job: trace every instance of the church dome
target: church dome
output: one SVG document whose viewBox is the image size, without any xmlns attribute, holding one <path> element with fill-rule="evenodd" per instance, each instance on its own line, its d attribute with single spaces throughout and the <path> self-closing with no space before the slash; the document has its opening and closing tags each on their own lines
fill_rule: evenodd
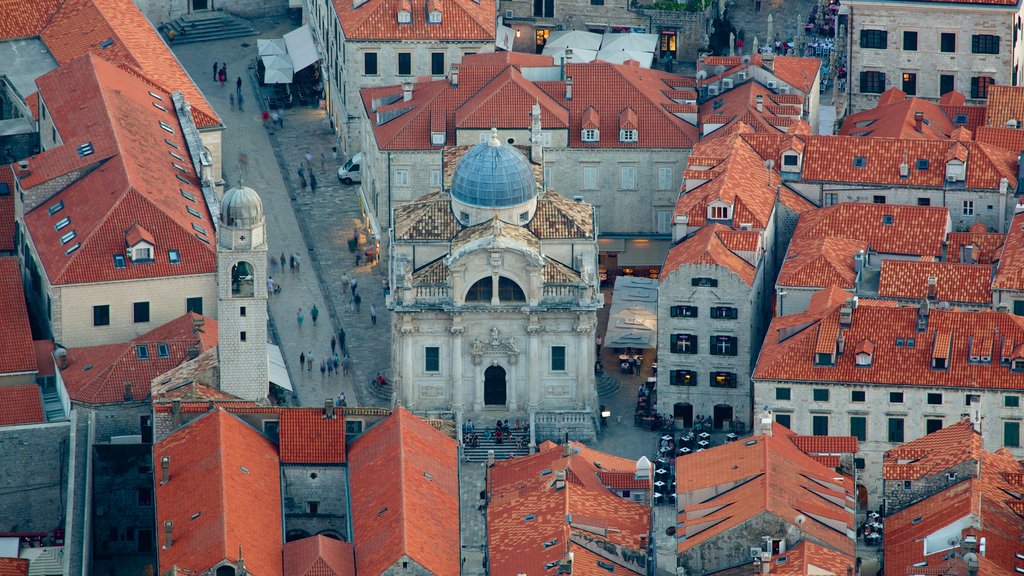
<svg viewBox="0 0 1024 576">
<path fill-rule="evenodd" d="M 228 190 L 221 201 L 221 220 L 224 225 L 231 226 L 251 226 L 262 224 L 264 220 L 264 211 L 259 194 L 254 190 L 248 187 L 240 185 Z"/>
<path fill-rule="evenodd" d="M 479 144 L 464 154 L 456 166 L 450 190 L 452 198 L 470 206 L 488 208 L 502 208 L 520 205 L 537 197 L 536 178 L 533 169 L 525 156 L 510 146 L 501 143 L 497 138 L 497 129 L 493 129 L 489 142 Z"/>
</svg>

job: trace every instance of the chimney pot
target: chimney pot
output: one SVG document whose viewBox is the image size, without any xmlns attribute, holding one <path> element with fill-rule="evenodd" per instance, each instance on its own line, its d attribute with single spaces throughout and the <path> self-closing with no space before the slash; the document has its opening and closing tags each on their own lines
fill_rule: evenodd
<svg viewBox="0 0 1024 576">
<path fill-rule="evenodd" d="M 329 397 L 324 399 L 324 404 L 323 417 L 326 419 L 335 419 L 335 409 L 334 400 Z"/>
<path fill-rule="evenodd" d="M 915 112 L 914 116 L 915 128 L 917 131 L 921 131 L 923 123 L 924 117 L 924 113 L 919 111 L 920 112 Z"/>
<path fill-rule="evenodd" d="M 408 102 L 412 100 L 413 96 L 413 83 L 407 82 L 402 84 L 403 96 L 403 101 Z"/>
<path fill-rule="evenodd" d="M 573 76 L 568 76 L 565 80 L 565 99 L 571 102 L 573 94 Z"/>
<path fill-rule="evenodd" d="M 165 539 L 165 543 L 164 548 L 166 549 L 172 547 L 172 540 L 173 522 L 167 519 L 164 523 Z"/>
<path fill-rule="evenodd" d="M 161 459 L 161 463 L 162 477 L 161 484 L 166 484 L 169 480 L 169 474 L 170 458 L 167 456 L 163 456 Z"/>
</svg>

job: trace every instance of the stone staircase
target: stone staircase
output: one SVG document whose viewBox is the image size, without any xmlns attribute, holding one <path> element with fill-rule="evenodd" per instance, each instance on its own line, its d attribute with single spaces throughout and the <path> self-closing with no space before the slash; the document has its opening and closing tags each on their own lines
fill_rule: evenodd
<svg viewBox="0 0 1024 576">
<path fill-rule="evenodd" d="M 602 398 L 615 395 L 618 391 L 621 385 L 621 384 L 618 378 L 606 372 L 602 372 L 601 374 L 597 375 L 595 385 L 598 396 Z"/>
<path fill-rule="evenodd" d="M 173 29 L 175 33 L 174 44 L 182 44 L 256 35 L 260 33 L 243 19 L 223 11 L 210 11 L 184 15 L 166 24 L 163 31 L 166 36 L 167 29 Z"/>
<path fill-rule="evenodd" d="M 49 391 L 42 394 L 43 407 L 47 422 L 62 420 L 66 419 L 66 415 L 58 394 L 56 391 Z"/>
<path fill-rule="evenodd" d="M 503 436 L 503 444 L 497 444 L 491 428 L 491 438 L 486 438 L 486 431 L 478 428 L 476 432 L 479 437 L 479 447 L 464 447 L 464 457 L 466 461 L 482 462 L 487 460 L 489 451 L 494 450 L 495 460 L 499 461 L 507 459 L 511 456 L 524 456 L 529 454 L 529 432 L 512 430 L 510 439 Z M 518 439 L 524 439 L 524 448 L 516 448 Z"/>
</svg>

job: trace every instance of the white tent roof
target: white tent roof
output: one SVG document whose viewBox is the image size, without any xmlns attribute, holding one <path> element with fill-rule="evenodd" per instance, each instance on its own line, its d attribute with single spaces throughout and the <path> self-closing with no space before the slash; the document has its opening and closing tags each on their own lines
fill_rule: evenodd
<svg viewBox="0 0 1024 576">
<path fill-rule="evenodd" d="M 285 70 L 283 69 L 294 70 L 293 65 L 288 55 L 271 55 L 267 56 L 263 56 L 262 59 L 264 66 L 269 70 Z"/>
<path fill-rule="evenodd" d="M 284 41 L 287 47 L 288 54 L 294 66 L 293 70 L 301 70 L 311 65 L 320 59 L 319 53 L 314 42 L 309 25 L 305 25 L 284 35 Z"/>
<path fill-rule="evenodd" d="M 657 316 L 658 282 L 653 279 L 621 276 L 616 279 L 607 329 L 603 345 L 607 347 L 620 348 L 657 348 Z"/>
<path fill-rule="evenodd" d="M 281 55 L 287 54 L 287 50 L 285 42 L 283 38 L 263 39 L 257 39 L 258 56 Z"/>
<path fill-rule="evenodd" d="M 288 55 L 272 55 L 262 57 L 265 68 L 264 82 L 270 84 L 291 83 L 293 78 L 293 67 Z"/>
<path fill-rule="evenodd" d="M 583 63 L 592 61 L 596 58 L 598 53 L 592 50 L 573 48 L 569 62 L 574 63 Z M 544 46 L 543 55 L 552 56 L 554 64 L 559 65 L 563 63 L 562 61 L 566 55 L 566 48 L 562 47 L 552 47 Z"/>
<path fill-rule="evenodd" d="M 598 51 L 601 46 L 602 35 L 590 32 L 579 30 L 552 31 L 544 47 L 563 48 L 568 47 L 574 50 L 579 49 Z"/>
<path fill-rule="evenodd" d="M 293 390 L 281 352 L 278 346 L 269 343 L 267 344 L 268 360 L 268 378 L 271 383 L 288 390 Z"/>
<path fill-rule="evenodd" d="M 658 35 L 654 34 L 624 33 L 616 33 L 614 34 L 604 34 L 602 38 L 600 49 L 622 50 L 640 52 L 655 52 L 658 40 Z"/>
<path fill-rule="evenodd" d="M 640 52 L 621 50 L 608 50 L 602 49 L 596 55 L 596 59 L 615 64 L 623 64 L 627 61 L 632 60 L 639 62 L 641 67 L 650 69 L 653 63 L 654 54 L 649 52 Z"/>
</svg>

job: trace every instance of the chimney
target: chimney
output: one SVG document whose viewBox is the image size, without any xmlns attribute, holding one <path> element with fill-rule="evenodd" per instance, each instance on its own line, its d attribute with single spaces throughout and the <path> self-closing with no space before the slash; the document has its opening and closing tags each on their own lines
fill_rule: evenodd
<svg viewBox="0 0 1024 576">
<path fill-rule="evenodd" d="M 845 352 L 846 339 L 845 338 L 845 330 L 841 329 L 840 330 L 837 337 L 837 354 L 840 355 Z"/>
<path fill-rule="evenodd" d="M 763 113 L 763 95 L 757 95 L 756 98 L 756 109 L 758 113 Z"/>
<path fill-rule="evenodd" d="M 840 328 L 849 328 L 852 323 L 852 314 L 854 307 L 854 302 L 852 298 L 848 298 L 840 309 L 839 318 Z"/>
<path fill-rule="evenodd" d="M 969 244 L 962 247 L 963 253 L 962 259 L 964 264 L 974 264 L 974 244 Z"/>
<path fill-rule="evenodd" d="M 921 133 L 924 119 L 924 113 L 919 111 L 915 112 L 914 116 L 915 130 Z"/>
<path fill-rule="evenodd" d="M 909 166 L 905 159 L 899 166 L 899 174 L 900 178 L 909 178 Z"/>
<path fill-rule="evenodd" d="M 449 76 L 450 80 L 450 85 L 453 87 L 458 87 L 459 83 L 459 74 L 460 66 L 457 64 L 452 64 L 450 68 L 450 72 Z"/>
<path fill-rule="evenodd" d="M 568 442 L 564 442 L 562 446 L 562 455 L 563 457 L 567 457 L 571 455 L 571 447 Z"/>
<path fill-rule="evenodd" d="M 180 427 L 182 422 L 182 403 L 181 399 L 172 399 L 171 410 L 172 424 L 172 428 L 176 429 Z"/>
<path fill-rule="evenodd" d="M 243 576 L 247 574 L 245 566 L 243 554 L 242 545 L 239 545 L 239 549 L 238 560 L 236 564 L 236 570 L 239 576 Z"/>
<path fill-rule="evenodd" d="M 565 78 L 565 98 L 567 101 L 571 101 L 573 95 L 572 91 L 573 85 L 573 77 L 569 76 Z"/>
<path fill-rule="evenodd" d="M 208 403 L 208 412 L 211 412 L 215 410 L 215 402 L 212 400 L 211 399 Z"/>
<path fill-rule="evenodd" d="M 413 96 L 413 83 L 407 82 L 402 84 L 403 97 L 402 95 L 403 102 L 408 102 L 412 100 Z"/>
<path fill-rule="evenodd" d="M 329 397 L 324 399 L 323 419 L 335 419 L 335 409 L 334 400 Z"/>
<path fill-rule="evenodd" d="M 531 109 L 531 146 L 530 159 L 534 164 L 543 165 L 543 138 L 541 120 L 541 112 L 539 103 L 535 102 Z"/>
<path fill-rule="evenodd" d="M 927 300 L 933 301 L 937 299 L 937 276 L 929 276 L 927 279 Z"/>
<path fill-rule="evenodd" d="M 762 435 L 767 436 L 773 436 L 773 413 L 766 407 L 761 415 L 760 422 L 760 430 Z"/>
<path fill-rule="evenodd" d="M 647 535 L 640 535 L 640 549 L 644 551 L 647 547 Z"/>
<path fill-rule="evenodd" d="M 172 545 L 172 540 L 173 522 L 169 520 L 164 521 L 165 543 L 163 547 L 165 550 L 170 548 Z"/>
<path fill-rule="evenodd" d="M 767 551 L 762 553 L 760 565 L 761 567 L 760 574 L 765 575 L 770 574 L 771 570 L 771 552 Z"/>
<path fill-rule="evenodd" d="M 124 393 L 123 395 L 124 401 L 133 401 L 133 396 L 131 386 L 131 382 L 126 380 L 124 383 Z"/>
<path fill-rule="evenodd" d="M 928 318 L 930 310 L 927 298 L 920 301 L 917 317 L 916 330 L 919 333 L 925 332 L 928 325 Z"/>
<path fill-rule="evenodd" d="M 57 361 L 58 368 L 61 370 L 65 370 L 67 367 L 67 353 L 66 349 L 62 348 L 58 348 L 54 353 Z"/>
<path fill-rule="evenodd" d="M 161 464 L 162 476 L 161 485 L 166 484 L 169 480 L 169 474 L 170 458 L 167 456 L 162 456 L 161 459 Z"/>
<path fill-rule="evenodd" d="M 688 228 L 688 214 L 680 214 L 675 216 L 673 227 L 673 242 L 678 242 L 685 236 Z"/>
</svg>

